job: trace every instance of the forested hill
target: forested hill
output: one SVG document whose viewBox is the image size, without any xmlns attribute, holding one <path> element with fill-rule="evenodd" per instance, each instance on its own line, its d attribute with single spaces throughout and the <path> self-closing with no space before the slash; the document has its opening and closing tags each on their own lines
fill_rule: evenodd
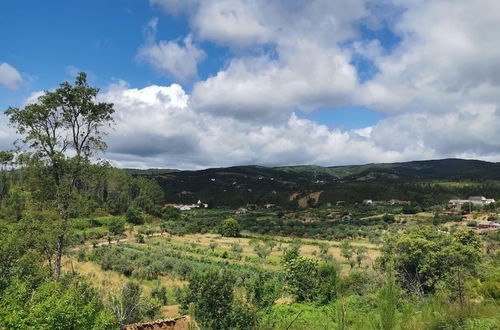
<svg viewBox="0 0 500 330">
<path fill-rule="evenodd" d="M 462 198 L 471 195 L 485 195 L 496 198 L 500 198 L 500 163 L 496 163 L 474 160 L 445 159 L 437 160 L 327 167 L 315 166 L 291 166 L 281 167 L 239 166 L 224 168 L 214 168 L 196 171 L 178 171 L 169 169 L 139 170 L 128 170 L 131 174 L 155 178 L 165 191 L 167 202 L 194 202 L 200 199 L 218 205 L 227 205 L 236 206 L 251 203 L 261 204 L 268 203 L 284 204 L 289 202 L 291 196 L 298 199 L 314 192 L 322 192 L 319 196 L 318 204 L 344 200 L 348 202 L 355 202 L 364 199 L 399 199 L 410 200 L 422 203 L 442 202 L 450 198 Z"/>
</svg>

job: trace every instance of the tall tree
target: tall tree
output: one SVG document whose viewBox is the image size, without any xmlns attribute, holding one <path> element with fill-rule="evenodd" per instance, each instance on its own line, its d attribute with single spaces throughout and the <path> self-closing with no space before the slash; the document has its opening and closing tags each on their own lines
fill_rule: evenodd
<svg viewBox="0 0 500 330">
<path fill-rule="evenodd" d="M 14 156 L 12 152 L 8 151 L 0 151 L 0 202 L 1 202 L 7 193 L 9 188 L 6 171 L 7 170 L 7 166 L 12 162 Z"/>
<path fill-rule="evenodd" d="M 104 128 L 112 124 L 113 104 L 101 102 L 97 102 L 96 97 L 99 92 L 99 88 L 91 87 L 87 84 L 86 74 L 82 72 L 78 74 L 74 83 L 64 82 L 55 91 L 47 91 L 40 97 L 36 103 L 27 105 L 23 108 L 9 108 L 5 113 L 9 117 L 10 123 L 23 137 L 22 142 L 29 148 L 23 156 L 26 165 L 35 165 L 37 175 L 50 184 L 44 187 L 50 190 L 49 194 L 53 199 L 53 203 L 57 208 L 61 217 L 60 229 L 57 235 L 55 251 L 55 260 L 53 270 L 53 280 L 58 280 L 61 269 L 61 259 L 68 227 L 68 211 L 76 193 L 82 188 L 83 177 L 95 154 L 106 149 L 106 145 L 103 139 L 105 132 Z"/>
</svg>

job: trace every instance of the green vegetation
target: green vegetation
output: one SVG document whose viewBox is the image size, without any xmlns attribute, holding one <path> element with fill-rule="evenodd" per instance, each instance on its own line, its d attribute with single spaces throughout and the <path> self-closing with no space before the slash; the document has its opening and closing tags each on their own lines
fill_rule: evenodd
<svg viewBox="0 0 500 330">
<path fill-rule="evenodd" d="M 220 232 L 222 236 L 229 237 L 239 237 L 240 235 L 241 228 L 237 220 L 236 220 L 232 218 L 228 218 L 223 221 L 221 225 Z"/>
<path fill-rule="evenodd" d="M 499 221 L 500 203 L 465 209 L 467 220 L 462 220 L 463 213 L 444 213 L 443 202 L 453 197 L 472 195 L 500 196 L 500 188 L 494 163 L 453 160 L 331 168 L 309 167 L 268 168 L 255 166 L 187 172 L 155 170 L 146 171 L 113 169 L 104 163 L 94 161 L 96 153 L 105 149 L 102 139 L 104 127 L 112 123 L 113 105 L 95 101 L 99 89 L 88 86 L 85 74 L 80 74 L 74 84 L 63 83 L 60 88 L 44 94 L 37 103 L 6 111 L 11 123 L 23 137 L 27 151 L 0 151 L 0 327 L 8 329 L 115 329 L 125 324 L 189 313 L 203 329 L 498 329 L 500 325 L 500 232 L 482 228 L 482 220 Z M 169 200 L 193 203 L 201 199 L 211 207 L 184 211 L 164 204 Z M 380 203 L 374 206 L 362 205 L 360 199 L 388 199 L 397 197 L 412 203 Z M 233 208 L 245 205 L 249 212 L 236 214 Z"/>
</svg>

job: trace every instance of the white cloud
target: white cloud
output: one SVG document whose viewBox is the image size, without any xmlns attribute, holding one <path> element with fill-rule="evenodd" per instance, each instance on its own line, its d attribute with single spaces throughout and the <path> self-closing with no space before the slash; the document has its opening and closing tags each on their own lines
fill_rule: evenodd
<svg viewBox="0 0 500 330">
<path fill-rule="evenodd" d="M 193 36 L 189 35 L 183 39 L 182 44 L 177 41 L 166 41 L 162 40 L 158 42 L 154 41 L 158 19 L 156 18 L 149 22 L 150 34 L 145 44 L 138 50 L 137 58 L 147 62 L 155 69 L 162 74 L 171 76 L 181 81 L 186 81 L 197 76 L 197 67 L 199 62 L 205 58 L 205 52 L 193 44 L 192 37 Z"/>
<path fill-rule="evenodd" d="M 217 73 L 203 81 L 195 82 L 191 95 L 184 94 L 182 106 L 159 101 L 146 107 L 154 121 L 141 123 L 141 118 L 128 119 L 135 123 L 128 130 L 138 141 L 142 139 L 167 143 L 174 148 L 148 148 L 144 164 L 149 162 L 155 166 L 199 167 L 254 163 L 261 164 L 284 164 L 313 163 L 325 165 L 451 157 L 471 157 L 500 161 L 500 145 L 497 137 L 500 120 L 500 43 L 494 31 L 500 30 L 500 2 L 493 0 L 476 1 L 460 0 L 419 1 L 415 0 L 347 0 L 343 1 L 263 0 L 202 0 L 149 0 L 170 13 L 185 15 L 190 25 L 193 39 L 229 47 L 233 56 Z M 364 106 L 386 114 L 387 118 L 372 126 L 356 130 L 332 129 L 314 122 L 296 117 L 293 112 L 298 109 L 310 111 L 351 105 Z M 362 35 L 357 27 L 361 24 L 367 29 L 389 29 L 402 40 L 392 48 L 385 48 L 384 32 Z M 351 63 L 355 55 L 371 62 L 378 73 L 360 81 L 361 72 Z M 182 165 L 162 164 L 162 159 L 171 159 L 174 154 Z M 138 161 L 123 148 L 123 162 Z M 136 90 L 136 98 L 152 91 Z M 181 87 L 175 86 L 154 88 L 173 90 Z M 124 105 L 125 113 L 132 112 L 132 107 Z"/>
<path fill-rule="evenodd" d="M 192 19 L 192 24 L 201 39 L 210 40 L 223 44 L 235 46 L 239 47 L 248 45 L 265 43 L 270 41 L 271 35 L 271 31 L 260 20 L 259 11 L 255 7 L 255 3 L 248 1 L 210 1 L 202 2 L 198 10 Z"/>
<path fill-rule="evenodd" d="M 418 113 L 408 113 L 390 117 L 373 126 L 354 130 L 333 129 L 309 120 L 298 118 L 293 112 L 282 121 L 262 123 L 197 111 L 190 106 L 189 97 L 180 85 L 161 86 L 153 85 L 141 89 L 131 88 L 124 81 L 118 81 L 99 96 L 99 101 L 114 102 L 116 127 L 108 135 L 109 148 L 105 157 L 111 159 L 117 167 L 155 167 L 193 169 L 241 164 L 281 165 L 288 164 L 316 164 L 325 166 L 374 162 L 388 162 L 447 157 L 460 157 L 499 160 L 500 142 L 497 138 L 500 113 L 498 106 L 490 103 L 478 104 L 465 104 L 455 112 L 430 114 Z M 13 137 L 12 133 L 0 135 L 0 145 Z"/>
<path fill-rule="evenodd" d="M 500 102 L 500 44 L 495 32 L 500 29 L 500 3 L 494 0 L 474 1 L 443 0 L 439 1 L 396 1 L 406 9 L 395 26 L 395 32 L 403 36 L 403 41 L 390 55 L 373 55 L 373 59 L 380 72 L 373 80 L 367 82 L 359 96 L 365 104 L 384 112 L 394 114 L 404 112 L 443 112 L 454 111 L 464 103 Z"/>
<path fill-rule="evenodd" d="M 182 81 L 197 77 L 197 64 L 206 56 L 196 42 L 211 42 L 228 47 L 233 57 L 211 77 L 194 84 L 189 96 L 179 84 L 134 89 L 121 82 L 110 87 L 101 99 L 115 103 L 117 127 L 110 135 L 108 156 L 121 166 L 194 168 L 243 164 L 309 164 L 332 165 L 371 162 L 385 162 L 448 157 L 468 157 L 500 161 L 500 143 L 498 137 L 500 122 L 500 43 L 496 34 L 500 29 L 500 2 L 493 0 L 472 1 L 466 0 L 384 0 L 384 5 L 392 15 L 386 16 L 375 0 L 275 0 L 203 0 L 149 0 L 170 13 L 185 16 L 191 28 L 190 34 L 182 40 L 156 41 L 155 36 L 158 19 L 149 23 L 149 37 L 137 56 L 162 72 Z M 332 129 L 318 123 L 294 116 L 295 109 L 310 110 L 350 106 L 364 106 L 386 114 L 386 118 L 373 126 L 355 130 Z M 379 29 L 384 26 L 400 37 L 402 41 L 390 49 L 384 48 L 384 39 L 376 39 L 377 33 L 361 36 L 356 24 L 365 24 L 365 28 Z M 355 54 L 371 62 L 379 72 L 361 83 L 358 70 L 351 62 Z"/>
<path fill-rule="evenodd" d="M 322 107 L 344 106 L 350 102 L 350 97 L 357 85 L 356 69 L 349 63 L 348 57 L 338 49 L 324 49 L 312 42 L 305 40 L 299 40 L 280 46 L 277 51 L 280 55 L 280 59 L 273 59 L 267 56 L 241 58 L 232 60 L 227 69 L 210 78 L 194 85 L 192 105 L 198 110 L 248 120 L 266 121 L 271 120 L 281 120 L 288 117 L 294 109 L 311 110 Z"/>
<path fill-rule="evenodd" d="M 20 87 L 20 85 L 23 83 L 23 79 L 20 73 L 12 66 L 7 63 L 3 62 L 5 63 L 0 63 L 0 85 L 2 85 L 8 88 L 8 89 L 15 90 Z"/>
<path fill-rule="evenodd" d="M 132 89 L 122 82 L 110 87 L 108 91 L 102 95 L 101 100 L 115 103 L 117 128 L 109 135 L 109 150 L 107 154 L 117 166 L 154 167 L 201 168 L 215 166 L 227 166 L 237 164 L 261 164 L 266 165 L 289 164 L 315 164 L 326 165 L 360 163 L 376 161 L 397 161 L 415 158 L 429 158 L 435 156 L 432 150 L 415 144 L 410 144 L 404 148 L 388 148 L 384 143 L 384 138 L 376 142 L 371 137 L 378 128 L 350 131 L 330 129 L 323 125 L 291 115 L 284 122 L 263 124 L 216 116 L 209 113 L 198 113 L 189 106 L 188 96 L 179 85 L 163 86 L 151 86 L 141 89 Z"/>
<path fill-rule="evenodd" d="M 356 33 L 351 23 L 368 15 L 364 0 L 314 0 L 310 1 L 298 0 L 278 0 L 274 1 L 260 0 L 191 0 L 187 1 L 169 0 L 150 0 L 151 3 L 160 6 L 170 13 L 186 13 L 197 38 L 213 41 L 219 44 L 238 48 L 266 43 L 278 43 L 282 40 L 298 37 L 330 44 L 353 37 Z"/>
</svg>

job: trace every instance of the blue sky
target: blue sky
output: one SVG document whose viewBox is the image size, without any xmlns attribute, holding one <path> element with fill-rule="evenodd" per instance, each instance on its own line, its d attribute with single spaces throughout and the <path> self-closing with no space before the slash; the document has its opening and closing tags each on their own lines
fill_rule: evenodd
<svg viewBox="0 0 500 330">
<path fill-rule="evenodd" d="M 326 165 L 448 157 L 467 157 L 498 160 L 500 147 L 493 139 L 497 131 L 490 123 L 498 123 L 499 86 L 500 74 L 496 60 L 500 54 L 498 38 L 494 35 L 500 18 L 494 1 L 479 2 L 442 0 L 431 2 L 388 0 L 305 0 L 247 1 L 208 0 L 34 1 L 0 1 L 0 107 L 21 106 L 31 94 L 54 88 L 62 81 L 71 80 L 77 71 L 87 71 L 91 84 L 103 88 L 102 100 L 112 100 L 116 104 L 119 134 L 110 138 L 109 158 L 118 166 L 199 168 L 211 166 L 256 163 L 266 165 L 313 163 Z M 0 120 L 0 147 L 5 148 L 15 136 L 6 127 L 6 118 Z M 151 139 L 165 144 L 176 143 L 176 148 L 155 148 L 156 153 L 140 154 Z M 137 141 L 133 149 L 127 150 L 125 140 Z M 144 112 L 132 108 L 131 104 L 140 104 Z M 445 122 L 452 124 L 453 128 L 436 125 Z M 144 118 L 155 118 L 155 122 L 146 122 Z"/>
<path fill-rule="evenodd" d="M 179 40 L 191 32 L 186 17 L 181 15 L 164 15 L 164 11 L 158 6 L 152 6 L 146 1 L 129 0 L 121 1 L 100 1 L 96 0 L 80 1 L 33 1 L 22 0 L 0 2 L 0 24 L 2 49 L 0 56 L 2 61 L 22 70 L 28 76 L 26 84 L 16 93 L 2 89 L 0 96 L 2 109 L 11 106 L 20 106 L 22 102 L 31 92 L 53 88 L 63 81 L 72 79 L 76 71 L 88 72 L 90 81 L 97 86 L 105 86 L 119 79 L 127 81 L 132 87 L 139 88 L 154 84 L 169 85 L 176 82 L 174 77 L 159 74 L 136 58 L 137 49 L 146 39 L 145 27 L 152 18 L 161 16 L 156 38 L 163 40 Z M 369 109 L 354 106 L 339 108 L 339 111 L 321 110 L 314 113 L 298 113 L 303 117 L 327 125 L 333 125 L 345 128 L 360 128 L 372 125 L 385 116 Z M 264 52 L 260 48 L 245 50 L 235 50 L 209 42 L 202 42 L 201 47 L 207 54 L 204 60 L 199 63 L 198 69 L 199 79 L 205 79 L 215 74 L 227 64 L 234 54 Z M 398 39 L 386 27 L 376 30 L 372 30 L 357 22 L 357 28 L 362 36 L 378 38 L 387 50 L 393 48 Z M 374 76 L 376 69 L 370 61 L 362 56 L 356 56 L 351 60 L 362 80 Z M 182 83 L 184 88 L 188 93 L 192 87 L 192 81 Z M 350 40 L 345 43 L 344 47 L 349 47 Z"/>
</svg>

